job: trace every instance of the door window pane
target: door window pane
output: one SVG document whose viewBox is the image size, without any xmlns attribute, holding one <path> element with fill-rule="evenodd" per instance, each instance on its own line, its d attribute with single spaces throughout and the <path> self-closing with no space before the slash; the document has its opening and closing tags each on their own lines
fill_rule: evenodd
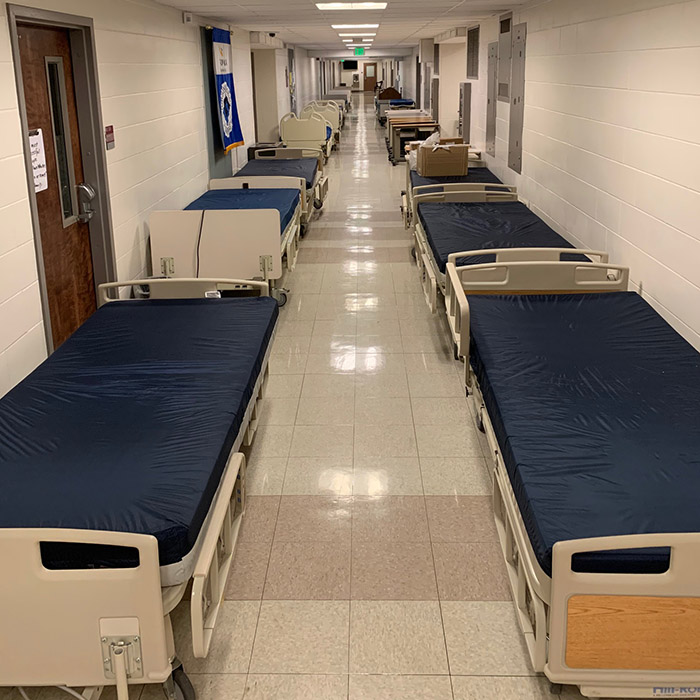
<svg viewBox="0 0 700 700">
<path fill-rule="evenodd" d="M 58 181 L 64 225 L 68 225 L 75 215 L 74 179 L 70 127 L 68 123 L 63 61 L 60 57 L 47 57 L 46 62 L 48 88 L 57 166 Z"/>
<path fill-rule="evenodd" d="M 375 66 L 373 65 L 367 65 L 366 68 L 366 77 L 371 78 L 375 77 Z"/>
</svg>

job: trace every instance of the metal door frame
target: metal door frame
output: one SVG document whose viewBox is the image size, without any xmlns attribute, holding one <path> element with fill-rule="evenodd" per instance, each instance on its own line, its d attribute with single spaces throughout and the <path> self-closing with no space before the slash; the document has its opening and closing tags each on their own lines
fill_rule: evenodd
<svg viewBox="0 0 700 700">
<path fill-rule="evenodd" d="M 90 239 L 95 287 L 105 282 L 116 281 L 116 264 L 107 173 L 107 164 L 100 98 L 93 19 L 59 12 L 8 4 L 7 9 L 24 152 L 25 166 L 34 240 L 45 337 L 49 354 L 54 350 L 37 204 L 30 155 L 28 147 L 29 131 L 18 38 L 18 23 L 29 23 L 70 30 L 71 49 L 81 149 L 85 181 L 92 184 L 98 193 L 93 205 L 96 211 L 89 223 Z"/>
</svg>

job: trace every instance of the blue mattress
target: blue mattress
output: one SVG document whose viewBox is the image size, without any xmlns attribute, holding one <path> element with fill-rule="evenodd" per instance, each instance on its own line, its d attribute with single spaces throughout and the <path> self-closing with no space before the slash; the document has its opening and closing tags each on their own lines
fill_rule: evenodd
<svg viewBox="0 0 700 700">
<path fill-rule="evenodd" d="M 205 193 L 186 207 L 186 210 L 222 210 L 245 209 L 276 209 L 280 213 L 281 227 L 281 235 L 292 220 L 300 199 L 300 192 L 296 189 L 252 189 L 241 189 L 211 190 Z"/>
<path fill-rule="evenodd" d="M 394 100 L 390 100 L 390 106 L 409 106 L 414 105 L 414 101 L 411 99 L 392 99 Z"/>
<path fill-rule="evenodd" d="M 314 186 L 318 167 L 318 160 L 315 158 L 302 158 L 300 159 L 283 159 L 277 160 L 255 159 L 250 161 L 236 173 L 235 177 L 281 176 L 287 176 L 304 178 L 306 182 L 306 188 L 309 189 Z"/>
<path fill-rule="evenodd" d="M 422 203 L 418 205 L 418 215 L 440 271 L 444 273 L 449 255 L 459 251 L 506 248 L 542 247 L 573 248 L 572 244 L 557 233 L 522 203 L 515 202 L 483 203 L 442 202 L 438 203 Z M 457 260 L 458 265 L 495 262 L 495 255 L 484 254 L 473 258 Z M 564 255 L 561 259 L 583 261 L 588 259 L 580 255 Z"/>
<path fill-rule="evenodd" d="M 267 297 L 250 299 L 134 301 L 112 302 L 98 310 L 68 341 L 0 401 L 0 527 L 76 528 L 151 534 L 157 538 L 161 567 L 179 561 L 191 551 L 207 514 L 254 389 L 278 317 L 277 302 Z M 63 545 L 50 546 L 45 553 L 52 568 L 90 568 L 113 563 L 112 554 L 97 546 L 85 561 L 87 550 Z"/>
<path fill-rule="evenodd" d="M 552 547 L 558 541 L 611 535 L 700 531 L 700 510 L 696 504 L 700 486 L 700 354 L 679 335 L 637 294 L 627 293 L 520 296 L 471 296 L 471 363 L 478 378 L 520 510 L 538 562 L 546 573 L 551 574 Z M 621 573 L 660 573 L 667 568 L 669 552 L 665 548 L 582 554 L 573 561 L 575 570 Z"/>
<path fill-rule="evenodd" d="M 330 140 L 333 134 L 333 131 L 331 127 L 327 125 L 326 130 L 326 139 L 327 141 Z"/>
<path fill-rule="evenodd" d="M 412 187 L 447 184 L 462 183 L 478 183 L 503 184 L 488 168 L 470 168 L 467 175 L 457 176 L 425 177 L 419 175 L 417 171 L 410 170 L 410 178 Z"/>
</svg>

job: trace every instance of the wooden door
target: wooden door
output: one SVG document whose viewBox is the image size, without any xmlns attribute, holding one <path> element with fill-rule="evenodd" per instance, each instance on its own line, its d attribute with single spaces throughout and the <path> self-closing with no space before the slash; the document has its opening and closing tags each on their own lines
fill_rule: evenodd
<svg viewBox="0 0 700 700">
<path fill-rule="evenodd" d="M 24 93 L 32 152 L 42 140 L 45 160 L 45 177 L 38 183 L 35 179 L 35 188 L 46 289 L 54 348 L 64 342 L 97 308 L 88 220 L 83 211 L 89 209 L 90 193 L 84 190 L 79 193 L 77 185 L 84 182 L 69 31 L 61 28 L 19 24 L 18 34 Z"/>
<path fill-rule="evenodd" d="M 364 63 L 364 92 L 374 92 L 377 82 L 377 63 Z"/>
</svg>

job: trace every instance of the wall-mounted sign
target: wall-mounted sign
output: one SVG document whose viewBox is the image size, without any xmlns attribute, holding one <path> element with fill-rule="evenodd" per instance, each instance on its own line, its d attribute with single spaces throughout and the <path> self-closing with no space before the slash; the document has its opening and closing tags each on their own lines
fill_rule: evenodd
<svg viewBox="0 0 700 700">
<path fill-rule="evenodd" d="M 109 125 L 105 127 L 105 145 L 107 150 L 111 150 L 111 149 L 115 148 L 115 144 L 114 125 Z"/>
<path fill-rule="evenodd" d="M 365 48 L 363 47 L 356 47 L 354 51 L 354 55 L 357 56 L 364 56 L 365 54 Z"/>
<path fill-rule="evenodd" d="M 48 182 L 45 151 L 42 131 L 41 129 L 29 130 L 29 143 L 35 191 L 37 193 L 48 189 Z"/>
</svg>

